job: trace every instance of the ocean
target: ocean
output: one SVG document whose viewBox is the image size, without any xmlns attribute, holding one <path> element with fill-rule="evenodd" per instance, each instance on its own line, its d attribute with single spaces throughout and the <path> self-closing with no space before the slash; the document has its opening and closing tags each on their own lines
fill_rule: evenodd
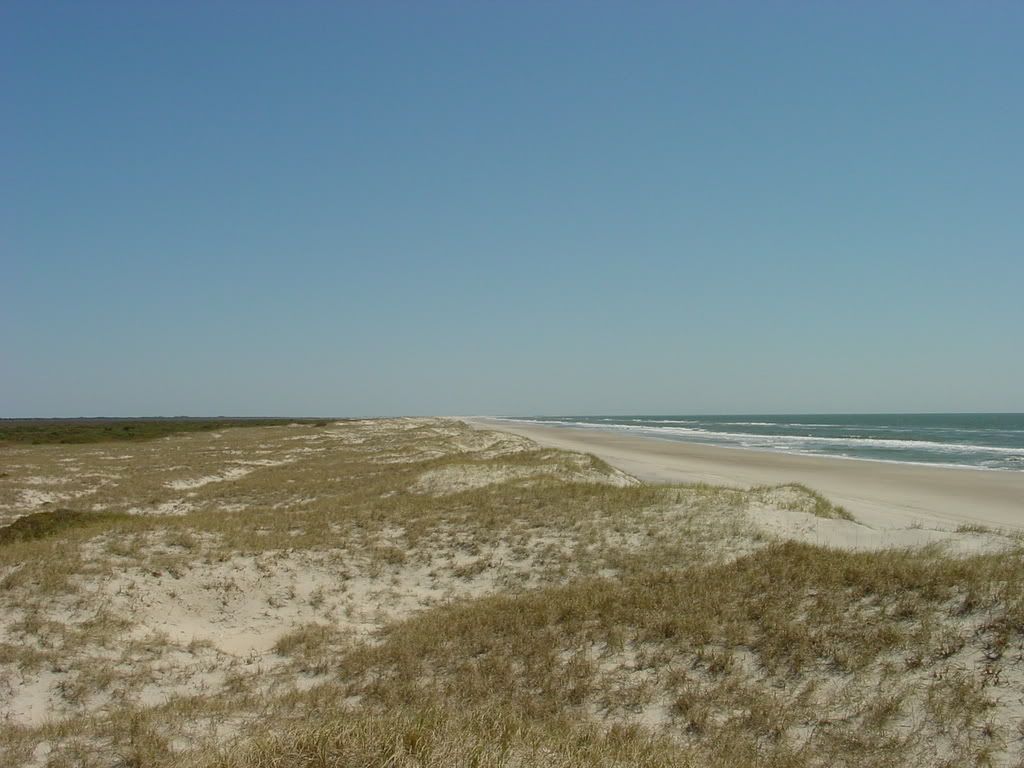
<svg viewBox="0 0 1024 768">
<path fill-rule="evenodd" d="M 571 427 L 620 431 L 691 443 L 799 454 L 996 470 L 1024 471 L 1024 414 L 839 414 L 707 416 L 666 415 L 638 416 L 580 416 L 514 417 L 516 421 Z"/>
</svg>

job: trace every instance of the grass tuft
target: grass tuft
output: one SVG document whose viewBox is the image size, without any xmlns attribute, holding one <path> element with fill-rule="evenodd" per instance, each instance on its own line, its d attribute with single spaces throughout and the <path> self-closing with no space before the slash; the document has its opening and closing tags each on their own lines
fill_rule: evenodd
<svg viewBox="0 0 1024 768">
<path fill-rule="evenodd" d="M 17 519 L 12 523 L 0 528 L 0 545 L 44 539 L 75 529 L 101 526 L 105 526 L 112 522 L 130 519 L 128 515 L 113 513 L 104 513 L 84 512 L 66 509 L 30 513 Z"/>
</svg>

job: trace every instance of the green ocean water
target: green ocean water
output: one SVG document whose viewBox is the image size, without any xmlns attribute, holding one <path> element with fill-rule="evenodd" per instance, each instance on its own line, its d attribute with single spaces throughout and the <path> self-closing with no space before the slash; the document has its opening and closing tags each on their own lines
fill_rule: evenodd
<svg viewBox="0 0 1024 768">
<path fill-rule="evenodd" d="M 682 415 L 574 416 L 515 417 L 515 420 L 566 426 L 630 432 L 665 439 L 720 446 L 800 454 L 1015 471 L 1024 471 L 1024 414 L 972 413 L 968 414 L 840 414 L 693 416 Z"/>
</svg>

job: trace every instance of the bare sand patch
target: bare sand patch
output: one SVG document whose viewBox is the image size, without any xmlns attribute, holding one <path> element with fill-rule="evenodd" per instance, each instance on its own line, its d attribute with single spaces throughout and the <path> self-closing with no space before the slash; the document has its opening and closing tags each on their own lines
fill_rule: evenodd
<svg viewBox="0 0 1024 768">
<path fill-rule="evenodd" d="M 171 480 L 164 485 L 173 490 L 191 490 L 203 487 L 208 484 L 236 480 L 250 473 L 253 470 L 245 467 L 232 467 L 219 474 L 203 476 L 195 478 Z"/>
<path fill-rule="evenodd" d="M 126 510 L 127 514 L 138 515 L 154 515 L 159 516 L 163 515 L 180 516 L 185 515 L 193 511 L 197 507 L 194 503 L 184 499 L 175 499 L 155 504 L 151 506 L 141 507 L 131 507 Z"/>
<path fill-rule="evenodd" d="M 749 508 L 751 518 L 756 528 L 768 536 L 822 546 L 859 551 L 875 551 L 890 548 L 910 548 L 938 545 L 950 554 L 967 555 L 999 552 L 1018 546 L 1017 538 L 996 532 L 954 531 L 911 526 L 906 528 L 875 528 L 853 520 L 823 518 L 810 513 L 754 501 Z"/>
</svg>

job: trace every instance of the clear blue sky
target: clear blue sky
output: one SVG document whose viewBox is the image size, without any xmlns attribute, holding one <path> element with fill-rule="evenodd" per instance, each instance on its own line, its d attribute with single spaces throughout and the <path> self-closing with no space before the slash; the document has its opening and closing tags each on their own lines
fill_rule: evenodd
<svg viewBox="0 0 1024 768">
<path fill-rule="evenodd" d="M 635 413 L 1024 410 L 1024 3 L 834 3 L 480 3 L 39 2 L 5 2 L 0 10 L 0 267 L 0 416 L 232 414 Z"/>
</svg>

